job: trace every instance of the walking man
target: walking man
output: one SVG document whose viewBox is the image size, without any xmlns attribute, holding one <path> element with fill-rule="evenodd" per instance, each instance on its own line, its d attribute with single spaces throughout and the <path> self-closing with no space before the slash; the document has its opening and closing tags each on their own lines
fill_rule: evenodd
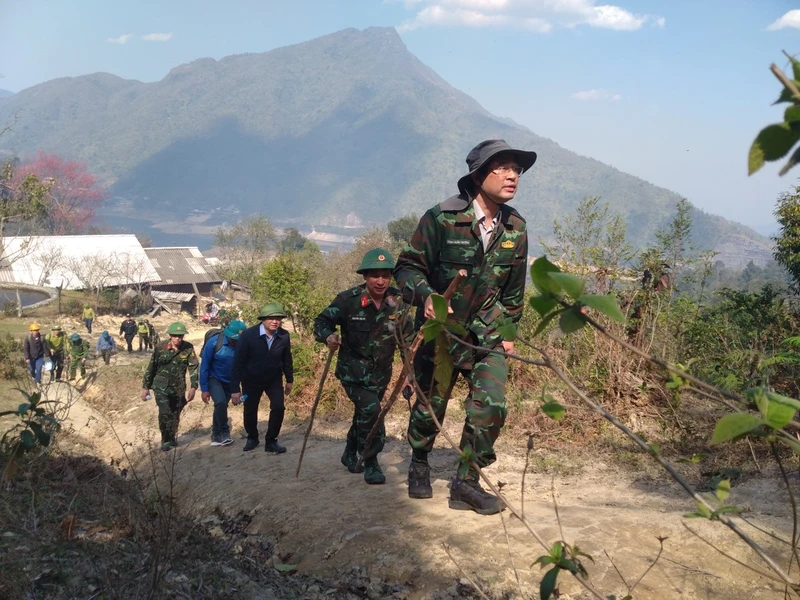
<svg viewBox="0 0 800 600">
<path fill-rule="evenodd" d="M 46 346 L 53 365 L 50 375 L 50 382 L 61 380 L 64 365 L 67 342 L 65 333 L 60 325 L 57 324 L 52 326 L 51 331 L 45 337 Z"/>
<path fill-rule="evenodd" d="M 33 322 L 29 327 L 30 334 L 25 339 L 23 343 L 23 354 L 31 376 L 37 385 L 41 383 L 41 373 L 43 364 L 45 349 L 45 342 L 41 337 L 39 324 Z"/>
<path fill-rule="evenodd" d="M 513 149 L 503 140 L 487 140 L 477 145 L 467 156 L 468 173 L 458 181 L 459 193 L 427 211 L 422 217 L 410 242 L 400 255 L 394 275 L 405 300 L 418 306 L 417 316 L 420 321 L 434 316 L 431 296 L 442 294 L 460 269 L 466 269 L 469 276 L 450 302 L 451 318 L 467 330 L 466 342 L 489 349 L 501 349 L 513 354 L 514 342 L 505 342 L 497 330 L 497 325 L 507 318 L 516 324 L 522 315 L 527 264 L 527 236 L 525 220 L 507 204 L 516 194 L 520 175 L 532 167 L 536 159 L 534 152 Z M 466 415 L 460 447 L 471 446 L 478 466 L 485 467 L 496 461 L 494 444 L 504 423 L 507 411 L 505 396 L 507 366 L 504 356 L 473 350 L 454 343 L 449 351 L 454 363 L 451 380 L 444 383 L 448 393 L 439 395 L 434 377 L 433 342 L 423 345 L 415 360 L 415 376 L 422 390 L 433 390 L 429 401 L 440 422 L 444 417 L 448 399 L 459 373 L 468 381 L 469 392 L 464 404 Z M 433 419 L 418 398 L 410 416 L 408 438 L 413 454 L 408 477 L 410 498 L 430 498 L 433 494 L 427 457 L 433 447 L 437 432 Z M 455 477 L 451 484 L 449 506 L 458 510 L 472 510 L 480 514 L 494 514 L 502 509 L 497 497 L 483 490 L 476 473 L 471 468 L 465 479 Z"/>
<path fill-rule="evenodd" d="M 145 323 L 144 319 L 139 319 L 137 329 L 139 341 L 138 346 L 138 352 L 142 352 L 143 346 L 145 351 L 149 349 L 149 340 L 150 330 L 149 326 Z"/>
<path fill-rule="evenodd" d="M 88 340 L 83 340 L 78 333 L 74 333 L 69 336 L 69 343 L 67 349 L 69 357 L 68 376 L 68 380 L 71 381 L 75 379 L 76 371 L 80 368 L 80 378 L 85 377 L 86 371 L 85 366 L 90 347 Z"/>
<path fill-rule="evenodd" d="M 94 311 L 90 304 L 86 303 L 84 306 L 82 314 L 82 318 L 89 334 L 93 333 L 92 332 L 92 323 L 95 317 Z"/>
<path fill-rule="evenodd" d="M 241 333 L 247 329 L 244 322 L 240 320 L 235 320 L 230 322 L 223 332 L 213 335 L 206 340 L 201 353 L 200 372 L 199 380 L 202 400 L 207 404 L 212 399 L 214 408 L 212 423 L 211 446 L 225 446 L 233 443 L 228 420 L 228 403 L 231 397 L 230 381 L 232 373 L 235 350 Z"/>
<path fill-rule="evenodd" d="M 277 439 L 282 425 L 285 409 L 285 397 L 290 394 L 293 383 L 293 365 L 289 333 L 280 326 L 286 315 L 281 305 L 276 302 L 270 302 L 263 306 L 258 316 L 260 324 L 249 328 L 242 333 L 237 343 L 230 385 L 232 403 L 237 406 L 243 393 L 247 397 L 244 406 L 244 426 L 248 437 L 243 451 L 249 451 L 259 447 L 258 418 L 258 408 L 262 394 L 266 393 L 270 402 L 270 411 L 265 441 L 265 451 L 276 454 L 287 452 L 286 448 L 278 443 Z M 284 387 L 283 377 L 287 380 Z"/>
<path fill-rule="evenodd" d="M 389 252 L 381 248 L 375 248 L 365 254 L 357 273 L 363 275 L 365 283 L 339 293 L 330 305 L 314 321 L 314 334 L 317 341 L 327 344 L 331 351 L 339 349 L 336 373 L 354 407 L 354 413 L 341 462 L 352 474 L 364 470 L 364 478 L 367 484 L 382 484 L 386 482 L 377 458 L 385 444 L 385 427 L 381 425 L 369 448 L 365 447 L 366 439 L 381 412 L 381 402 L 391 378 L 396 342 L 395 331 L 397 326 L 403 325 L 402 337 L 407 340 L 414 332 L 410 318 L 403 319 L 405 306 L 397 289 L 389 286 L 396 261 Z M 356 470 L 359 453 L 365 457 L 362 469 Z M 342 334 L 335 332 L 338 326 Z"/>
<path fill-rule="evenodd" d="M 96 352 L 101 355 L 106 365 L 110 365 L 110 357 L 116 350 L 116 343 L 115 341 L 108 331 L 103 331 L 96 343 Z"/>
<path fill-rule="evenodd" d="M 153 349 L 159 340 L 158 335 L 153 325 L 149 321 L 148 319 L 145 319 L 145 323 L 147 324 L 149 334 L 148 341 L 148 349 Z"/>
<path fill-rule="evenodd" d="M 174 322 L 167 328 L 169 339 L 156 345 L 144 375 L 140 399 L 147 402 L 152 388 L 158 408 L 158 421 L 161 434 L 161 450 L 167 451 L 177 446 L 177 432 L 181 413 L 186 404 L 194 398 L 198 385 L 198 360 L 192 344 L 183 339 L 187 332 L 184 323 Z M 190 389 L 186 391 L 186 374 L 188 370 L 190 380 Z"/>
<path fill-rule="evenodd" d="M 137 335 L 138 329 L 137 325 L 129 313 L 127 314 L 125 319 L 121 324 L 119 333 L 121 337 L 124 337 L 127 347 L 127 353 L 133 353 L 132 343 L 135 336 Z"/>
</svg>

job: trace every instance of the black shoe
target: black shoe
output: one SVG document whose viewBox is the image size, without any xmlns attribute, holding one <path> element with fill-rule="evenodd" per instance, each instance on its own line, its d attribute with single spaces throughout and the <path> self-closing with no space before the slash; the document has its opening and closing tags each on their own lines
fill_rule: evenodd
<svg viewBox="0 0 800 600">
<path fill-rule="evenodd" d="M 243 451 L 250 451 L 258 447 L 259 443 L 258 439 L 254 439 L 248 438 L 245 445 L 243 449 Z"/>
<path fill-rule="evenodd" d="M 430 480 L 430 468 L 427 463 L 412 461 L 409 466 L 408 477 L 408 494 L 410 498 L 420 499 L 433 498 L 433 492 Z"/>
<path fill-rule="evenodd" d="M 501 511 L 504 507 L 496 496 L 485 491 L 477 480 L 463 480 L 456 477 L 451 484 L 449 507 L 456 510 L 472 510 L 479 514 L 486 515 L 496 514 Z"/>
<path fill-rule="evenodd" d="M 271 441 L 265 441 L 265 452 L 277 454 L 284 453 L 286 452 L 286 448 L 278 443 L 276 439 Z"/>
<path fill-rule="evenodd" d="M 376 457 L 365 460 L 365 466 L 364 479 L 367 484 L 385 484 L 386 479 L 380 467 Z"/>
<path fill-rule="evenodd" d="M 358 456 L 355 450 L 350 450 L 346 448 L 341 458 L 341 461 L 344 466 L 347 467 L 348 471 L 352 473 L 359 473 L 364 472 L 365 469 L 363 464 L 357 467 L 358 461 Z"/>
</svg>

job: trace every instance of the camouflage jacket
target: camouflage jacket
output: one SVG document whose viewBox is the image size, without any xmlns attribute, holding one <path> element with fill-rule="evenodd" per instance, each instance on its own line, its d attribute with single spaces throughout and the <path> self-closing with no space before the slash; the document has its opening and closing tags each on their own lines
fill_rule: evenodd
<svg viewBox="0 0 800 600">
<path fill-rule="evenodd" d="M 506 205 L 500 206 L 499 222 L 494 230 L 486 251 L 484 250 L 471 198 L 464 192 L 458 196 L 454 196 L 427 211 L 422 217 L 409 245 L 405 247 L 398 259 L 394 276 L 406 301 L 421 307 L 431 293 L 443 293 L 460 269 L 466 269 L 468 276 L 451 300 L 452 318 L 473 334 L 478 346 L 494 348 L 503 340 L 497 332 L 498 320 L 508 316 L 516 324 L 522 315 L 527 267 L 528 240 L 525 221 L 516 210 Z M 454 346 L 451 350 L 459 363 L 469 352 L 460 351 Z M 418 310 L 418 317 L 422 319 L 422 311 Z"/>
<path fill-rule="evenodd" d="M 408 307 L 402 301 L 399 290 L 389 287 L 379 310 L 370 299 L 364 284 L 338 294 L 330 305 L 319 314 L 314 323 L 314 334 L 317 341 L 324 343 L 329 335 L 335 332 L 337 325 L 341 330 L 341 344 L 338 355 L 336 377 L 344 383 L 381 391 L 387 387 L 391 377 L 394 352 L 396 348 L 395 327 L 399 322 L 403 325 L 402 339 L 407 340 L 413 335 L 413 324 L 409 314 L 403 320 L 403 313 Z"/>
<path fill-rule="evenodd" d="M 198 389 L 198 377 L 199 361 L 192 344 L 186 341 L 182 342 L 177 349 L 172 346 L 171 341 L 167 340 L 156 345 L 144 375 L 142 389 L 151 389 L 158 394 L 182 396 L 185 392 L 186 386 L 185 376 L 188 369 L 190 379 L 190 387 Z"/>
<path fill-rule="evenodd" d="M 78 345 L 70 341 L 66 344 L 68 356 L 73 360 L 87 359 L 90 347 L 88 340 L 82 339 Z"/>
</svg>

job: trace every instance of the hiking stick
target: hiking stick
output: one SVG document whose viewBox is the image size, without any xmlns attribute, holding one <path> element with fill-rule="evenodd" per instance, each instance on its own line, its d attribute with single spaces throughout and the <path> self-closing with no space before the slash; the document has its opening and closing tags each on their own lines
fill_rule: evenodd
<svg viewBox="0 0 800 600">
<path fill-rule="evenodd" d="M 334 353 L 334 350 L 329 348 L 329 352 L 319 383 L 318 389 L 311 411 L 309 423 L 305 433 L 303 443 L 296 470 L 295 477 L 298 478 L 305 450 L 310 433 L 312 429 L 316 411 L 324 388 L 324 384 L 327 376 Z"/>
<path fill-rule="evenodd" d="M 371 443 L 392 406 L 405 385 L 405 381 L 408 371 L 405 360 L 402 369 L 388 400 L 382 408 L 375 423 L 369 433 L 365 441 L 364 449 L 364 453 L 359 457 L 356 468 L 360 468 Z M 467 276 L 467 271 L 461 268 L 442 296 L 449 301 L 452 297 L 456 290 Z M 420 328 L 409 350 L 409 355 L 412 360 L 424 340 L 424 334 Z"/>
</svg>

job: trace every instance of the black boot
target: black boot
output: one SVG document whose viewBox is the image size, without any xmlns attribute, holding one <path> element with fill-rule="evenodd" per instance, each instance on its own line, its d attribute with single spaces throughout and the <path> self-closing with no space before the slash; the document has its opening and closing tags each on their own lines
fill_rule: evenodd
<svg viewBox="0 0 800 600">
<path fill-rule="evenodd" d="M 363 464 L 357 467 L 358 463 L 358 456 L 356 450 L 347 445 L 341 458 L 342 464 L 352 473 L 360 473 L 365 471 Z"/>
<path fill-rule="evenodd" d="M 420 462 L 412 460 L 409 466 L 408 477 L 408 494 L 410 498 L 420 499 L 424 499 L 433 497 L 433 492 L 430 480 L 430 468 L 427 462 Z"/>
<path fill-rule="evenodd" d="M 486 515 L 496 514 L 501 511 L 504 507 L 496 496 L 485 491 L 481 486 L 478 480 L 466 480 L 455 478 L 451 484 L 449 507 L 456 510 L 472 510 L 479 514 Z"/>
<path fill-rule="evenodd" d="M 377 457 L 372 457 L 365 460 L 365 466 L 364 479 L 367 484 L 385 484 L 386 479 L 378 463 Z"/>
<path fill-rule="evenodd" d="M 250 451 L 258 447 L 259 445 L 259 440 L 257 439 L 248 438 L 243 449 L 244 452 Z"/>
<path fill-rule="evenodd" d="M 270 441 L 265 441 L 265 452 L 269 453 L 278 454 L 286 452 L 286 448 L 278 443 L 277 439 Z"/>
</svg>

